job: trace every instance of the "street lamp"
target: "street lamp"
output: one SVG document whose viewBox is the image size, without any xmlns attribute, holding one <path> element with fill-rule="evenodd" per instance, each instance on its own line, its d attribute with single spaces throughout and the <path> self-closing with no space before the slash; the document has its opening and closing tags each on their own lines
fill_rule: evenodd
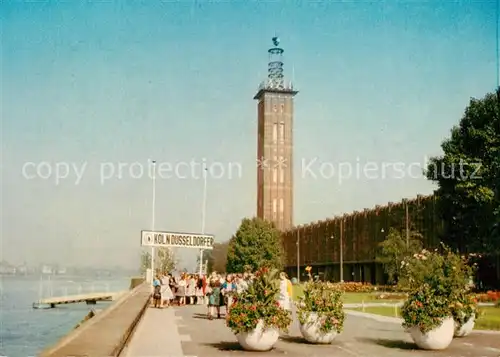
<svg viewBox="0 0 500 357">
<path fill-rule="evenodd" d="M 296 243 L 297 249 L 297 282 L 300 283 L 300 247 L 299 242 L 300 244 L 300 228 L 297 232 L 297 239 Z"/>
<path fill-rule="evenodd" d="M 204 180 L 203 193 L 202 214 L 202 234 L 205 234 L 206 209 L 207 193 L 207 168 L 205 167 L 203 172 Z M 200 258 L 199 275 L 202 275 L 203 269 L 203 249 L 200 249 Z"/>
<path fill-rule="evenodd" d="M 155 225 L 155 213 L 156 191 L 156 162 L 154 159 L 152 162 L 152 218 L 151 229 L 154 233 Z M 155 274 L 155 265 L 154 267 L 155 261 L 155 248 L 153 245 L 151 248 L 151 282 L 155 281 L 154 280 Z"/>
<path fill-rule="evenodd" d="M 342 283 L 344 282 L 343 277 L 344 276 L 343 271 L 343 217 L 340 222 L 340 264 L 340 282 Z"/>
</svg>

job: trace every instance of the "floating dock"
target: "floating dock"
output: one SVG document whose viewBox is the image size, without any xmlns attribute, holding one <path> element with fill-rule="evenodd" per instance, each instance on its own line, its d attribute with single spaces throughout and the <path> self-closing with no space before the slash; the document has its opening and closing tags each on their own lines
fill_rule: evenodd
<svg viewBox="0 0 500 357">
<path fill-rule="evenodd" d="M 80 303 L 84 303 L 84 302 L 88 305 L 95 305 L 99 301 L 111 301 L 115 300 L 125 292 L 105 292 L 103 293 L 92 293 L 76 295 L 72 295 L 59 297 L 53 297 L 42 299 L 33 303 L 33 309 L 43 309 L 54 308 L 58 305 Z"/>
</svg>

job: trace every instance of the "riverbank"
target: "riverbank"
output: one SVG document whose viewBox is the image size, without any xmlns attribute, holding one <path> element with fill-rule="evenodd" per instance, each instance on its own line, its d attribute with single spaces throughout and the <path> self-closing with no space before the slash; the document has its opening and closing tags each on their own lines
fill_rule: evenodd
<svg viewBox="0 0 500 357">
<path fill-rule="evenodd" d="M 105 302 L 92 306 L 81 304 L 59 306 L 53 309 L 43 310 L 32 309 L 32 303 L 40 298 L 40 277 L 2 277 L 1 279 L 0 310 L 0 317 L 2 324 L 0 331 L 0 355 L 9 356 L 33 356 L 46 347 L 56 342 L 72 330 L 93 308 L 102 309 L 110 306 L 112 302 Z M 70 294 L 80 291 L 84 293 L 108 288 L 111 291 L 117 291 L 128 290 L 130 283 L 130 277 L 125 276 L 109 277 L 101 279 L 83 276 L 56 276 L 51 278 L 51 284 L 44 283 L 44 297 L 48 296 L 51 286 L 53 296 L 65 293 Z"/>
</svg>

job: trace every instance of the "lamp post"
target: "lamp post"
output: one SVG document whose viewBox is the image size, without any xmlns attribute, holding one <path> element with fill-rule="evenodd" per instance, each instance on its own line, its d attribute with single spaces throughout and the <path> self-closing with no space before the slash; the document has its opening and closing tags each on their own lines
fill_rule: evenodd
<svg viewBox="0 0 500 357">
<path fill-rule="evenodd" d="M 300 247 L 299 242 L 300 244 L 300 228 L 297 232 L 297 239 L 296 243 L 297 249 L 297 282 L 300 283 Z"/>
<path fill-rule="evenodd" d="M 344 219 L 342 218 L 340 222 L 340 263 L 340 282 L 342 283 L 344 282 L 343 277 L 344 276 L 343 271 L 343 223 Z"/>
<path fill-rule="evenodd" d="M 151 229 L 154 233 L 155 225 L 155 212 L 156 190 L 156 162 L 154 159 L 152 162 L 152 218 Z M 155 248 L 153 245 L 151 248 L 151 282 L 155 281 L 154 280 L 155 274 Z"/>
<path fill-rule="evenodd" d="M 205 166 L 203 173 L 204 184 L 203 189 L 203 193 L 202 214 L 202 223 L 201 234 L 205 234 L 206 209 L 207 193 L 207 169 Z M 202 275 L 203 269 L 203 249 L 200 249 L 200 254 L 199 261 L 200 259 L 199 271 L 199 275 Z"/>
<path fill-rule="evenodd" d="M 410 236 L 409 227 L 409 219 L 408 204 L 408 200 L 405 200 L 405 217 L 406 235 L 406 246 L 408 249 L 409 245 L 409 234 Z"/>
</svg>

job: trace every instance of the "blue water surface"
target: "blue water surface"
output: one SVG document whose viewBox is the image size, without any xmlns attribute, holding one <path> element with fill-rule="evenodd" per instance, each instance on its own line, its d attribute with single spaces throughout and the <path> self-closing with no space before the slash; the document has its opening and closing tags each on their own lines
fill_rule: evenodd
<svg viewBox="0 0 500 357">
<path fill-rule="evenodd" d="M 41 297 L 69 295 L 93 292 L 118 291 L 128 290 L 130 282 L 130 277 L 104 278 L 90 278 L 69 276 L 45 277 L 25 277 L 1 276 L 0 284 L 0 356 L 21 357 L 34 356 L 46 347 L 56 342 L 78 324 L 91 309 L 104 309 L 111 304 L 97 302 L 97 305 L 76 304 L 66 305 L 60 305 L 53 309 L 33 309 L 32 304 Z"/>
</svg>

